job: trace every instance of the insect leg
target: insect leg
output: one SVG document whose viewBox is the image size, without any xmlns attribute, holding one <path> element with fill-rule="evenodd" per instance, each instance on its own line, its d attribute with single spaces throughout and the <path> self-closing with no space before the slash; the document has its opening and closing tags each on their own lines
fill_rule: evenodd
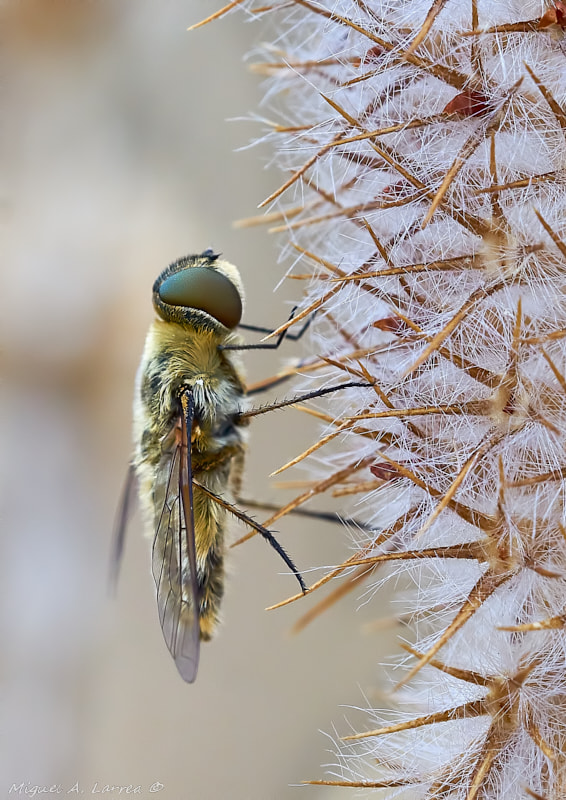
<svg viewBox="0 0 566 800">
<path fill-rule="evenodd" d="M 112 593 L 115 593 L 117 585 L 125 541 L 126 531 L 135 496 L 135 491 L 136 481 L 134 465 L 130 463 L 122 491 L 115 524 L 114 528 L 109 575 L 109 588 Z"/>
<path fill-rule="evenodd" d="M 310 325 L 314 316 L 314 313 L 308 317 L 303 325 L 297 333 L 289 333 L 289 329 L 283 330 L 279 335 L 276 341 L 271 343 L 264 343 L 236 345 L 220 345 L 219 350 L 275 350 L 280 346 L 284 339 L 288 339 L 292 341 L 296 341 L 300 339 L 306 331 Z M 274 329 L 269 329 L 240 323 L 238 327 L 247 330 L 268 334 L 272 333 Z M 294 307 L 290 313 L 289 320 L 293 318 L 297 307 Z"/>
<path fill-rule="evenodd" d="M 247 389 L 246 396 L 251 396 L 255 394 L 259 394 L 288 381 L 292 377 L 294 377 L 295 373 L 290 373 L 285 375 L 273 376 L 273 377 L 262 382 L 260 386 L 258 386 L 253 389 Z"/>
<path fill-rule="evenodd" d="M 239 413 L 235 418 L 237 422 L 288 406 L 296 404 L 344 389 L 354 387 L 369 387 L 372 385 L 366 381 L 349 382 L 326 388 L 316 390 L 281 401 L 263 406 L 244 412 Z"/>
<path fill-rule="evenodd" d="M 291 368 L 287 368 L 281 373 L 274 375 L 255 383 L 251 386 L 246 387 L 246 396 L 250 396 L 266 392 L 279 385 L 288 381 L 292 378 L 296 377 L 299 373 L 301 369 L 309 365 L 307 359 L 297 361 L 295 366 Z"/>
<path fill-rule="evenodd" d="M 372 532 L 375 530 L 375 526 L 370 526 L 366 523 L 352 517 L 342 517 L 338 513 L 317 511 L 298 507 L 287 512 L 287 514 L 295 516 L 301 516 L 322 521 L 347 525 L 350 524 L 361 530 Z M 237 502 L 241 505 L 264 510 L 278 512 L 282 508 L 279 504 L 263 502 L 237 497 Z"/>
<path fill-rule="evenodd" d="M 265 539 L 281 557 L 294 575 L 299 583 L 303 592 L 306 593 L 306 586 L 300 573 L 290 557 L 269 530 L 264 527 L 232 504 L 228 502 L 199 482 L 193 479 L 193 485 L 195 486 L 220 505 L 247 525 L 251 527 L 261 534 Z"/>
</svg>

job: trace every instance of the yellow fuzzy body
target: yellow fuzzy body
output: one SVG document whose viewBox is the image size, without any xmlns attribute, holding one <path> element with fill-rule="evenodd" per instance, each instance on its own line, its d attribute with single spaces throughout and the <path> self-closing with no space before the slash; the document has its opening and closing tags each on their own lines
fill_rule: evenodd
<svg viewBox="0 0 566 800">
<path fill-rule="evenodd" d="M 193 478 L 221 497 L 230 500 L 230 493 L 239 492 L 245 447 L 245 423 L 239 422 L 236 415 L 243 410 L 245 389 L 239 357 L 232 351 L 218 350 L 219 345 L 241 343 L 241 338 L 201 311 L 190 308 L 185 321 L 155 320 L 150 327 L 137 377 L 134 407 L 134 466 L 138 480 L 140 501 L 148 529 L 155 538 L 153 552 L 154 576 L 157 564 L 166 560 L 163 537 L 159 533 L 160 520 L 168 496 L 175 455 L 179 450 L 181 423 L 180 396 L 184 388 L 191 388 L 195 409 L 190 448 Z M 201 640 L 209 639 L 217 623 L 224 586 L 225 509 L 194 486 L 194 527 L 200 607 L 198 611 Z M 191 604 L 188 586 L 187 565 L 183 563 L 181 585 L 184 603 Z M 173 525 L 179 524 L 180 501 L 172 512 Z M 242 291 L 228 268 L 236 269 L 221 261 L 220 265 Z"/>
</svg>

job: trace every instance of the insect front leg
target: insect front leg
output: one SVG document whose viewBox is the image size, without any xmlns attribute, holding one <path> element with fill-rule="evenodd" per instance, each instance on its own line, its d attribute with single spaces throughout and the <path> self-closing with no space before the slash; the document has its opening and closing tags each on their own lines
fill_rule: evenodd
<svg viewBox="0 0 566 800">
<path fill-rule="evenodd" d="M 225 350 L 274 350 L 278 349 L 282 342 L 286 339 L 293 341 L 298 341 L 304 334 L 310 325 L 314 317 L 314 311 L 307 319 L 298 332 L 294 333 L 290 333 L 287 327 L 278 336 L 275 342 L 262 342 L 255 344 L 229 345 L 220 345 L 218 349 Z M 274 330 L 262 327 L 239 323 L 239 328 L 255 332 L 264 333 L 268 335 L 273 334 Z M 288 324 L 293 319 L 296 309 L 294 306 L 289 317 Z"/>
</svg>

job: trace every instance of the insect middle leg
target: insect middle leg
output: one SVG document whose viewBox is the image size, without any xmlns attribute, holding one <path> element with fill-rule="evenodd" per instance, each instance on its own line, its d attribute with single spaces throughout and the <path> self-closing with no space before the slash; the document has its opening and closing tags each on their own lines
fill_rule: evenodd
<svg viewBox="0 0 566 800">
<path fill-rule="evenodd" d="M 351 381 L 342 384 L 315 390 L 280 401 L 262 406 L 240 413 L 236 418 L 238 423 L 244 420 L 288 406 L 303 402 L 307 400 L 313 399 L 348 388 L 359 387 L 371 387 L 370 383 L 366 381 Z"/>
</svg>

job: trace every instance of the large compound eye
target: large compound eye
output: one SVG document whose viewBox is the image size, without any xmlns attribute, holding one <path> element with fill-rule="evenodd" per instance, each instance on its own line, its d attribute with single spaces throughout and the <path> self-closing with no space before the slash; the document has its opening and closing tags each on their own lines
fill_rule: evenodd
<svg viewBox="0 0 566 800">
<path fill-rule="evenodd" d="M 227 328 L 231 329 L 236 327 L 240 321 L 242 314 L 242 301 L 239 293 L 234 284 L 223 274 L 213 269 L 206 267 L 193 267 L 181 271 L 166 278 L 159 288 L 159 297 L 165 304 L 199 309 L 207 313 Z"/>
</svg>

